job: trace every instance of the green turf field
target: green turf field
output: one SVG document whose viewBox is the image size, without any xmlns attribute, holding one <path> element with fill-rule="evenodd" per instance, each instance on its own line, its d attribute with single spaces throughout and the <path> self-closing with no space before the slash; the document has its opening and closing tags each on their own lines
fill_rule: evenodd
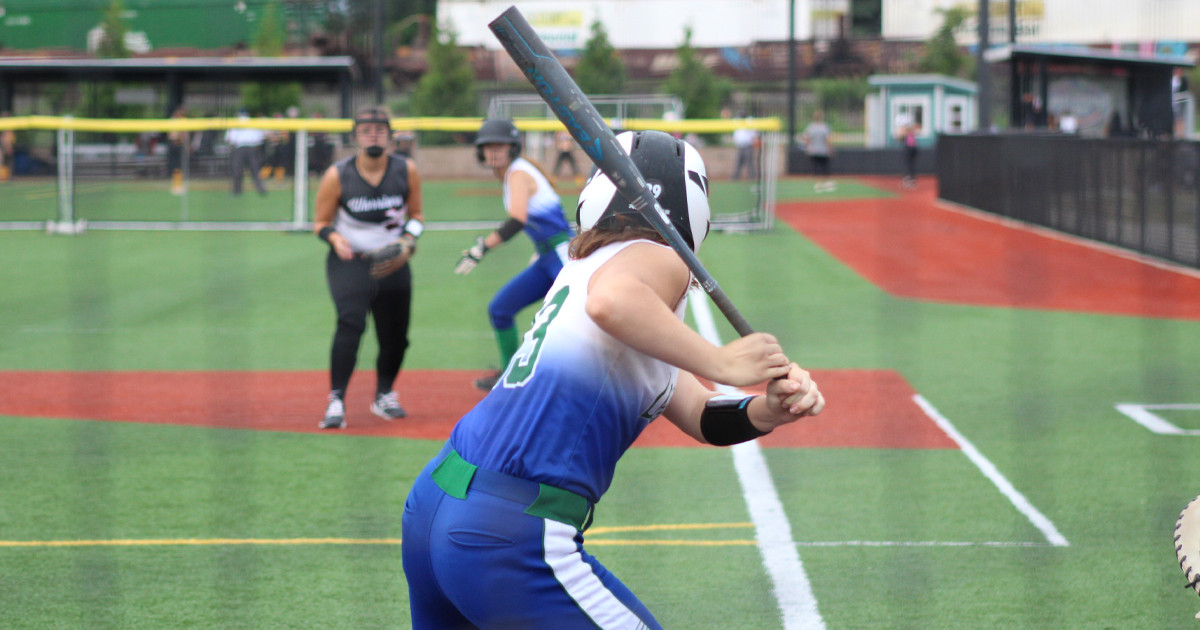
<svg viewBox="0 0 1200 630">
<path fill-rule="evenodd" d="M 1200 491 L 1200 410 L 1163 413 L 1193 435 L 1154 435 L 1113 409 L 1116 403 L 1200 403 L 1200 322 L 970 306 L 899 299 L 884 293 L 781 222 L 768 234 L 713 234 L 700 257 L 755 328 L 776 333 L 793 359 L 815 370 L 892 370 L 902 375 L 1065 539 L 1057 546 L 964 451 L 849 448 L 761 449 L 816 612 L 798 614 L 776 596 L 771 565 L 756 545 L 754 519 L 730 449 L 638 448 L 627 454 L 587 536 L 589 549 L 634 590 L 667 628 L 1091 628 L 1150 629 L 1195 627 L 1200 602 L 1184 585 L 1170 537 L 1178 511 Z M 408 626 L 407 595 L 400 559 L 400 518 L 409 483 L 441 445 L 435 441 L 0 416 L 0 628 L 403 628 Z M 325 370 L 334 317 L 323 276 L 324 246 L 309 234 L 97 231 L 65 236 L 0 231 L 0 371 L 194 371 Z M 413 265 L 416 284 L 408 370 L 484 370 L 497 361 L 484 307 L 494 290 L 527 262 L 532 250 L 523 239 L 495 251 L 469 277 L 454 276 L 452 266 L 475 232 L 427 231 Z M 499 219 L 494 184 L 432 182 L 424 190 L 431 220 Z M 781 197 L 808 201 L 888 195 L 861 182 L 842 180 L 836 195 L 813 195 L 810 179 L 780 182 Z M 375 348 L 365 335 L 358 367 L 370 370 Z M 134 190 L 115 206 L 142 203 Z M 830 399 L 830 412 L 854 401 Z M 734 332 L 718 320 L 724 340 Z"/>
<path fill-rule="evenodd" d="M 192 222 L 209 221 L 232 222 L 291 222 L 296 195 L 293 180 L 264 179 L 267 195 L 259 195 L 247 177 L 240 196 L 232 196 L 230 183 L 222 179 L 198 179 L 189 181 L 184 195 L 171 194 L 170 180 L 158 178 L 100 179 L 78 179 L 74 192 L 75 218 L 89 221 Z M 423 182 L 423 193 L 436 203 L 426 209 L 427 220 L 439 222 L 502 220 L 501 185 L 497 180 L 480 179 L 468 181 L 429 180 Z M 0 222 L 55 220 L 59 218 L 59 191 L 55 178 L 18 178 L 0 185 Z M 714 181 L 710 190 L 715 214 L 735 214 L 753 210 L 756 199 L 751 182 Z M 570 182 L 559 182 L 564 207 L 573 214 L 579 188 Z M 796 185 L 784 181 L 781 187 L 781 194 L 796 199 L 812 194 L 811 186 Z M 308 181 L 307 199 L 310 219 L 319 181 L 313 176 Z M 847 183 L 847 194 L 870 195 L 872 190 Z"/>
</svg>

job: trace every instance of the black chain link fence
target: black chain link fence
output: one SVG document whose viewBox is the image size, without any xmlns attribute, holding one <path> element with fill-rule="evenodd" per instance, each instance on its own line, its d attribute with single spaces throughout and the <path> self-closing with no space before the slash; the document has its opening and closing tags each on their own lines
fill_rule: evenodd
<svg viewBox="0 0 1200 630">
<path fill-rule="evenodd" d="M 1189 141 L 1084 138 L 1059 134 L 941 136 L 938 143 L 937 168 L 940 198 L 973 208 L 1125 248 L 1200 269 L 1200 143 Z"/>
</svg>

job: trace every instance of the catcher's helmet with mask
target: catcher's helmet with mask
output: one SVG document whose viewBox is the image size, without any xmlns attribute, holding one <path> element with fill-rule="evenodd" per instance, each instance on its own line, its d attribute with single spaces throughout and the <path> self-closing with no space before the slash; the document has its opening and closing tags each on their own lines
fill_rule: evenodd
<svg viewBox="0 0 1200 630">
<path fill-rule="evenodd" d="M 708 200 L 709 184 L 704 163 L 698 151 L 687 142 L 660 131 L 630 131 L 616 135 L 617 140 L 630 156 L 676 229 L 692 250 L 696 252 L 709 231 L 710 211 Z M 576 219 L 581 231 L 597 227 L 603 229 L 629 224 L 652 227 L 618 192 L 611 180 L 601 172 L 595 171 L 580 193 Z"/>
</svg>

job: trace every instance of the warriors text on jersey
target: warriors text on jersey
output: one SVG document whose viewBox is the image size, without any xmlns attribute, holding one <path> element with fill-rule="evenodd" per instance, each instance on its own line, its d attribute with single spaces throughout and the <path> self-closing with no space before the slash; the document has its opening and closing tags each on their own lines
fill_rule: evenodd
<svg viewBox="0 0 1200 630">
<path fill-rule="evenodd" d="M 588 283 L 594 271 L 631 243 L 648 241 L 629 241 L 606 245 L 586 258 L 568 263 L 557 277 L 522 344 L 495 388 L 456 425 L 449 443 L 467 461 L 480 467 L 561 488 L 597 502 L 611 484 L 617 461 L 651 420 L 662 414 L 674 391 L 679 369 L 629 348 L 600 329 L 585 312 Z M 675 309 L 676 316 L 682 319 L 686 303 L 685 297 Z"/>
<path fill-rule="evenodd" d="M 355 155 L 335 163 L 342 191 L 338 203 L 337 215 L 332 225 L 340 235 L 345 237 L 355 252 L 364 252 L 376 249 L 395 241 L 401 234 L 408 217 L 407 199 L 409 194 L 407 160 L 399 156 L 391 155 L 387 157 L 386 170 L 378 186 L 373 186 L 364 180 L 356 166 Z"/>
</svg>

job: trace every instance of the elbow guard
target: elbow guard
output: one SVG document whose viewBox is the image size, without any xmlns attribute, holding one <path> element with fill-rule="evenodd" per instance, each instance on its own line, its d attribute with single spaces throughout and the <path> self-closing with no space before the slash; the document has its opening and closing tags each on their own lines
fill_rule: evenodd
<svg viewBox="0 0 1200 630">
<path fill-rule="evenodd" d="M 701 415 L 700 427 L 702 435 L 708 443 L 717 446 L 727 446 L 744 442 L 760 437 L 769 433 L 758 430 L 750 421 L 747 408 L 754 396 L 741 399 L 712 398 L 708 400 Z"/>
</svg>

